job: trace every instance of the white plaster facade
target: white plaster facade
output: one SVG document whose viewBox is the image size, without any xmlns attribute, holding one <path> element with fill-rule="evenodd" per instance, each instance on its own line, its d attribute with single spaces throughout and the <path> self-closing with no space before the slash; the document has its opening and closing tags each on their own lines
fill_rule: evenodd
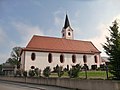
<svg viewBox="0 0 120 90">
<path fill-rule="evenodd" d="M 68 26 L 65 30 L 63 27 L 62 34 L 62 38 L 69 39 L 74 39 L 73 32 L 73 30 L 69 27 Z"/>
<path fill-rule="evenodd" d="M 73 54 L 68 53 L 51 53 L 52 55 L 52 62 L 50 63 L 48 62 L 48 58 L 49 52 L 43 52 L 27 51 L 23 51 L 22 55 L 21 56 L 21 66 L 22 64 L 21 68 L 28 71 L 31 69 L 31 66 L 35 66 L 33 67 L 38 68 L 42 70 L 43 71 L 45 67 L 50 66 L 50 67 L 52 71 L 54 66 L 55 68 L 57 64 L 60 66 L 64 67 L 63 68 L 67 67 L 68 64 L 69 66 L 69 68 L 73 65 L 79 64 L 83 66 L 84 64 L 83 59 L 83 55 L 86 55 L 87 56 L 87 60 L 86 64 L 88 65 L 89 69 L 91 69 L 91 65 L 97 65 L 99 68 L 100 62 L 101 64 L 101 59 L 99 55 L 99 54 L 95 56 L 97 56 L 97 58 L 98 62 L 96 63 L 95 64 L 95 60 L 94 56 L 96 55 L 85 54 L 75 54 L 73 55 L 76 55 L 76 61 L 74 64 L 72 61 L 72 56 Z M 64 55 L 64 61 L 62 64 L 60 61 L 60 56 L 61 54 Z M 35 53 L 36 57 L 35 56 L 35 60 L 32 60 L 31 58 L 31 54 L 34 53 Z"/>
</svg>

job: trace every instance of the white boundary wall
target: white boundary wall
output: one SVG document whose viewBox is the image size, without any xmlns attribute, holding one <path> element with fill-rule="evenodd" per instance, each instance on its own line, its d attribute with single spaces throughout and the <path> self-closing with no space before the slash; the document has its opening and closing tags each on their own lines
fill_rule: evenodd
<svg viewBox="0 0 120 90">
<path fill-rule="evenodd" d="M 37 84 L 48 85 L 62 87 L 70 88 L 74 89 L 87 90 L 120 90 L 120 81 L 108 80 L 82 80 L 78 79 L 62 78 L 31 78 L 15 77 L 4 77 L 4 76 L 2 77 L 1 75 L 0 80 L 5 80 L 18 82 L 27 83 Z"/>
</svg>

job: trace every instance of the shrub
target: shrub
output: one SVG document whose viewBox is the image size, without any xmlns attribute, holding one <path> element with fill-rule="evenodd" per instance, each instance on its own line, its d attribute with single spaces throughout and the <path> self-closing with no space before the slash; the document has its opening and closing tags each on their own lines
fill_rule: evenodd
<svg viewBox="0 0 120 90">
<path fill-rule="evenodd" d="M 0 71 L 0 75 L 4 75 L 4 72 L 2 71 Z"/>
<path fill-rule="evenodd" d="M 105 69 L 106 71 L 106 67 L 105 64 L 101 64 L 100 66 L 100 70 L 104 71 Z"/>
<path fill-rule="evenodd" d="M 51 75 L 51 70 L 49 66 L 47 67 L 43 70 L 43 74 L 45 77 L 49 77 L 50 73 Z"/>
<path fill-rule="evenodd" d="M 35 76 L 35 71 L 33 70 L 29 70 L 29 76 L 31 77 Z"/>
<path fill-rule="evenodd" d="M 21 76 L 22 74 L 21 70 L 17 69 L 19 70 L 16 70 L 15 76 Z"/>
<path fill-rule="evenodd" d="M 85 65 L 80 69 L 85 70 L 89 70 L 89 68 L 87 64 L 83 64 Z"/>
<path fill-rule="evenodd" d="M 69 77 L 71 78 L 75 78 L 79 77 L 79 74 L 81 67 L 78 63 L 77 65 L 73 66 L 72 67 L 68 72 Z"/>
<path fill-rule="evenodd" d="M 61 77 L 64 73 L 65 72 L 61 69 L 64 68 L 62 66 L 58 66 L 57 73 L 58 73 L 58 77 Z"/>
<path fill-rule="evenodd" d="M 26 77 L 27 77 L 27 71 L 23 71 L 23 76 Z"/>
<path fill-rule="evenodd" d="M 97 65 L 92 65 L 91 68 L 92 70 L 96 70 L 97 69 Z"/>
<path fill-rule="evenodd" d="M 59 72 L 58 73 L 58 77 L 59 77 L 63 76 L 64 72 L 65 71 L 61 71 Z"/>
<path fill-rule="evenodd" d="M 68 71 L 67 68 L 64 68 L 63 71 L 66 72 Z"/>
<path fill-rule="evenodd" d="M 41 78 L 41 69 L 39 69 L 39 75 Z"/>
<path fill-rule="evenodd" d="M 57 73 L 57 72 L 59 68 L 58 64 L 57 63 L 56 67 L 53 68 L 53 72 Z"/>
<path fill-rule="evenodd" d="M 36 68 L 35 68 L 34 72 L 35 70 L 35 75 L 38 76 L 39 76 L 39 70 L 40 69 Z"/>
</svg>

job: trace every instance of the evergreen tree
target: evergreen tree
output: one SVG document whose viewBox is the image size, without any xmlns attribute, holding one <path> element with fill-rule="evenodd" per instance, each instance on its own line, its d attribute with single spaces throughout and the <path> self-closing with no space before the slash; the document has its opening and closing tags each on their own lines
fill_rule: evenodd
<svg viewBox="0 0 120 90">
<path fill-rule="evenodd" d="M 63 67 L 62 66 L 58 66 L 57 71 L 58 77 L 60 77 L 64 74 Z"/>
<path fill-rule="evenodd" d="M 30 71 L 29 69 L 29 75 L 30 77 L 34 77 L 35 75 L 35 71 L 31 69 Z"/>
<path fill-rule="evenodd" d="M 51 70 L 49 66 L 48 66 L 43 70 L 43 74 L 45 77 L 49 77 L 51 73 Z"/>
<path fill-rule="evenodd" d="M 116 79 L 120 79 L 120 33 L 118 29 L 119 29 L 119 27 L 117 21 L 116 20 L 114 21 L 112 26 L 110 26 L 110 31 L 109 29 L 110 33 L 110 37 L 106 37 L 107 42 L 103 45 L 103 49 L 104 48 L 106 53 L 109 57 L 110 62 L 109 67 L 110 71 L 114 76 Z"/>
<path fill-rule="evenodd" d="M 79 73 L 81 69 L 81 66 L 78 64 L 74 65 L 76 66 L 72 66 L 72 67 L 68 72 L 68 74 L 70 78 L 75 78 L 79 77 Z"/>
</svg>

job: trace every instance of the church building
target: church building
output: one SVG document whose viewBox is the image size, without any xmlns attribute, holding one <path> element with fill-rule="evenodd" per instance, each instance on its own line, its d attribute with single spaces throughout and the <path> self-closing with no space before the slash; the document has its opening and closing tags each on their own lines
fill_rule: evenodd
<svg viewBox="0 0 120 90">
<path fill-rule="evenodd" d="M 32 69 L 30 68 L 38 68 L 42 70 L 43 71 L 45 67 L 50 66 L 51 70 L 53 70 L 53 67 L 56 67 L 56 65 L 62 66 L 63 68 L 67 68 L 67 67 L 71 68 L 73 64 L 74 65 L 79 64 L 83 66 L 85 63 L 91 70 L 91 66 L 93 65 L 97 65 L 98 68 L 102 62 L 100 54 L 101 52 L 95 47 L 91 41 L 74 40 L 74 31 L 71 27 L 70 24 L 67 13 L 66 15 L 65 19 L 65 23 L 61 32 L 62 34 L 62 38 L 50 37 L 44 36 L 40 36 L 34 35 L 26 47 L 22 49 L 21 56 L 21 69 L 29 71 L 28 70 Z"/>
</svg>

